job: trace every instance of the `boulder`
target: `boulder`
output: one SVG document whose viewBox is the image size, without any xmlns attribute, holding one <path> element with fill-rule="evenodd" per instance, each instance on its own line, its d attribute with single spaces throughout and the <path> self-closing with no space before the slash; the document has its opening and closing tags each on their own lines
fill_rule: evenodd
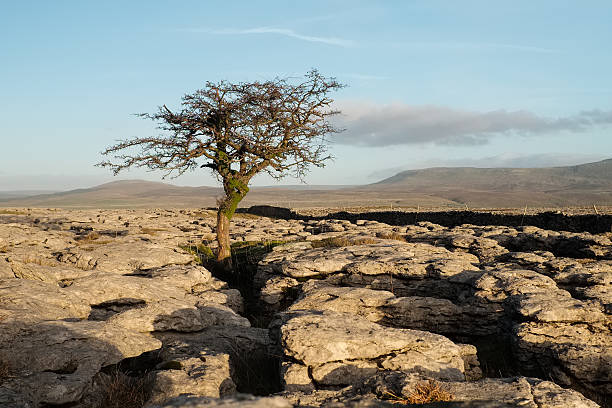
<svg viewBox="0 0 612 408">
<path fill-rule="evenodd" d="M 278 336 L 278 342 L 285 356 L 308 367 L 319 384 L 337 385 L 341 383 L 346 385 L 355 380 L 369 376 L 380 367 L 385 368 L 426 373 L 436 378 L 464 380 L 464 363 L 461 352 L 461 348 L 442 336 L 414 330 L 389 328 L 378 325 L 358 316 L 345 313 L 301 311 L 284 313 L 273 325 Z"/>
<path fill-rule="evenodd" d="M 79 401 L 97 373 L 105 366 L 115 364 L 126 358 L 138 356 L 144 353 L 161 348 L 161 342 L 147 335 L 132 332 L 118 326 L 102 322 L 84 321 L 68 321 L 15 320 L 8 322 L 0 322 L 0 331 L 3 335 L 0 341 L 0 357 L 11 366 L 12 376 L 3 383 L 4 387 L 25 397 L 30 401 L 37 401 L 42 404 L 66 404 Z"/>
</svg>

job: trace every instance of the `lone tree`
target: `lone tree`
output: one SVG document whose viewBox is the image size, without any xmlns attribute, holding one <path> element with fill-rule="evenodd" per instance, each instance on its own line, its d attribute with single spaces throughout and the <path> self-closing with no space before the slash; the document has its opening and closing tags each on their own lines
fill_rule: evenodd
<svg viewBox="0 0 612 408">
<path fill-rule="evenodd" d="M 326 135 L 341 132 L 327 120 L 340 112 L 331 108 L 332 100 L 328 94 L 345 86 L 333 78 L 326 78 L 316 70 L 311 70 L 299 82 L 292 78 L 279 78 L 263 82 L 230 83 L 223 81 L 217 83 L 207 82 L 205 88 L 183 96 L 181 110 L 173 111 L 163 104 L 154 114 L 143 113 L 137 116 L 155 121 L 162 132 L 160 136 L 129 139 L 107 148 L 102 154 L 113 156 L 114 161 L 102 161 L 98 166 L 110 168 L 114 174 L 133 166 L 165 171 L 164 178 L 169 175 L 176 177 L 196 168 L 209 168 L 223 184 L 225 196 L 218 201 L 217 222 L 217 260 L 231 267 L 231 250 L 229 236 L 229 223 L 239 203 L 249 191 L 249 183 L 256 174 L 264 171 L 278 179 L 290 174 L 302 179 L 311 165 L 322 167 L 328 158 Z"/>
</svg>

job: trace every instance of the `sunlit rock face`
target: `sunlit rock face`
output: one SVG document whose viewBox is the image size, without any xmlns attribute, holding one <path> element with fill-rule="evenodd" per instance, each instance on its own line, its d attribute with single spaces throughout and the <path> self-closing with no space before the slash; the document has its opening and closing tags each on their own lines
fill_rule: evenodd
<svg viewBox="0 0 612 408">
<path fill-rule="evenodd" d="M 611 315 L 612 260 L 610 234 L 571 233 L 524 227 L 462 225 L 450 228 L 426 222 L 398 227 L 379 222 L 324 219 L 278 219 L 238 214 L 231 225 L 232 241 L 244 245 L 236 261 L 239 275 L 225 274 L 202 262 L 214 248 L 215 213 L 203 210 L 23 210 L 11 215 L 0 215 L 0 405 L 8 407 L 38 407 L 56 405 L 93 407 L 106 392 L 110 380 L 143 385 L 142 403 L 158 407 L 250 406 L 254 407 L 325 406 L 393 406 L 390 395 L 406 400 L 431 380 L 461 406 L 594 407 L 612 392 Z"/>
</svg>

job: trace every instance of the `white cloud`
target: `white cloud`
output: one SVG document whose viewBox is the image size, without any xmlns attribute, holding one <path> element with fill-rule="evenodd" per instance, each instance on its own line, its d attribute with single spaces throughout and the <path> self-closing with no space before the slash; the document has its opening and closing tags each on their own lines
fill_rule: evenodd
<svg viewBox="0 0 612 408">
<path fill-rule="evenodd" d="M 544 117 L 528 111 L 513 111 L 499 110 L 484 112 L 478 112 L 433 105 L 409 105 L 398 103 L 387 105 L 375 105 L 371 103 L 349 102 L 345 101 L 336 104 L 343 114 L 335 118 L 337 125 L 347 130 L 333 137 L 334 142 L 341 144 L 363 146 L 381 146 L 427 144 L 448 145 L 480 145 L 488 143 L 491 138 L 512 135 L 532 136 L 561 131 L 582 132 L 598 126 L 612 125 L 612 111 L 584 111 L 571 116 L 555 118 Z"/>
</svg>

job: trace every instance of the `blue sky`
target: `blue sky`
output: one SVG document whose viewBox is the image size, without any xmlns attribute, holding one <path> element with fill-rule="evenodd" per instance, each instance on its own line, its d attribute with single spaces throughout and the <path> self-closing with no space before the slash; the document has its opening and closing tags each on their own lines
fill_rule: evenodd
<svg viewBox="0 0 612 408">
<path fill-rule="evenodd" d="M 472 165 L 481 167 L 566 165 L 612 157 L 612 55 L 609 42 L 612 37 L 612 4 L 608 1 L 385 1 L 235 1 L 229 2 L 171 1 L 0 1 L 0 190 L 78 188 L 114 180 L 108 171 L 92 166 L 103 158 L 98 153 L 116 140 L 155 133 L 154 125 L 131 114 L 154 111 L 158 105 L 177 106 L 182 95 L 202 87 L 207 80 L 250 81 L 305 74 L 312 67 L 349 85 L 335 95 L 347 131 L 333 141 L 331 149 L 336 159 L 325 168 L 313 170 L 307 179 L 308 184 L 365 184 L 402 170 L 419 167 Z M 202 170 L 171 181 L 181 185 L 214 185 L 216 179 Z M 118 177 L 160 180 L 160 174 L 131 170 Z M 260 176 L 255 184 L 272 184 L 271 180 Z M 294 184 L 299 181 L 289 178 L 282 183 Z"/>
</svg>

